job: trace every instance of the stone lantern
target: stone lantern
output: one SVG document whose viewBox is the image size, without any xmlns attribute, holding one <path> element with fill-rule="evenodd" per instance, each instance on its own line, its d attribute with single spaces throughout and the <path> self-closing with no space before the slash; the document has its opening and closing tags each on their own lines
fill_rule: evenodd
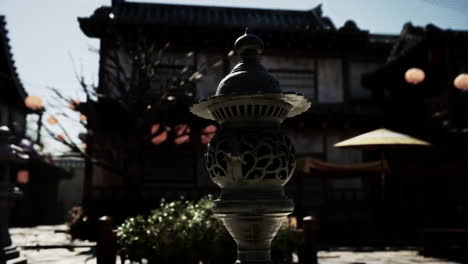
<svg viewBox="0 0 468 264">
<path fill-rule="evenodd" d="M 16 146 L 9 144 L 12 136 L 8 127 L 2 126 L 0 129 L 0 263 L 15 264 L 26 263 L 26 259 L 20 257 L 20 253 L 12 244 L 11 238 L 8 230 L 10 213 L 12 207 L 15 199 L 19 198 L 22 194 L 10 181 L 10 166 L 14 163 L 21 163 L 24 159 L 28 159 L 26 155 L 18 152 L 15 148 Z"/>
<path fill-rule="evenodd" d="M 293 202 L 285 195 L 283 187 L 291 177 L 295 168 L 295 157 L 294 146 L 285 133 L 280 130 L 280 125 L 284 119 L 303 113 L 310 107 L 310 103 L 304 96 L 294 93 L 287 93 L 282 91 L 278 82 L 264 67 L 259 61 L 264 46 L 261 38 L 247 32 L 234 43 L 235 53 L 241 57 L 240 63 L 220 82 L 215 95 L 192 106 L 191 112 L 203 118 L 214 120 L 220 124 L 221 129 L 208 145 L 206 166 L 211 178 L 221 189 L 221 196 L 213 203 L 213 211 L 223 222 L 236 242 L 238 249 L 238 263 L 270 263 L 270 245 L 286 216 L 293 211 Z"/>
</svg>

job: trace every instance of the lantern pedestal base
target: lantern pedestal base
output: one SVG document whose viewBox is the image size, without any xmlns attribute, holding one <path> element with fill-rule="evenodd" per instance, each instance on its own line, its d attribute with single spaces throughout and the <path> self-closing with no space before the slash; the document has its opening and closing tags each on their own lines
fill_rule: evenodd
<svg viewBox="0 0 468 264">
<path fill-rule="evenodd" d="M 287 215 L 293 211 L 293 204 L 291 200 L 287 199 L 280 199 L 278 200 L 232 200 L 228 201 L 218 200 L 214 201 L 213 211 L 223 222 L 229 232 L 236 242 L 238 249 L 238 259 L 236 263 L 249 264 L 270 264 L 271 242 L 277 233 Z"/>
</svg>

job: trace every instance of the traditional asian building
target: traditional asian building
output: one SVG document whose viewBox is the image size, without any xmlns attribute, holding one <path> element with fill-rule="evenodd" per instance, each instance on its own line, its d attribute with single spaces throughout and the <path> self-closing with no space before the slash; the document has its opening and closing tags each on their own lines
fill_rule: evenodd
<svg viewBox="0 0 468 264">
<path fill-rule="evenodd" d="M 27 263 L 26 259 L 20 255 L 20 253 L 12 243 L 8 229 L 10 225 L 11 208 L 15 203 L 17 199 L 21 196 L 21 192 L 14 188 L 17 174 L 19 174 L 23 160 L 15 155 L 12 145 L 12 137 L 17 136 L 21 137 L 24 136 L 26 124 L 26 115 L 28 111 L 24 104 L 26 93 L 18 77 L 14 61 L 11 52 L 9 42 L 8 33 L 4 16 L 0 16 L 0 122 L 1 132 L 0 185 L 0 263 Z"/>
<path fill-rule="evenodd" d="M 58 216 L 55 207 L 57 200 L 58 182 L 62 177 L 66 177 L 64 172 L 57 169 L 48 155 L 42 151 L 42 147 L 28 139 L 26 135 L 26 116 L 34 112 L 25 106 L 25 100 L 28 95 L 18 75 L 9 42 L 8 31 L 6 28 L 6 20 L 4 16 L 0 16 L 0 126 L 7 126 L 12 132 L 14 136 L 13 142 L 16 146 L 16 151 L 24 156 L 28 161 L 12 166 L 10 170 L 9 181 L 13 186 L 18 186 L 22 193 L 22 197 L 17 200 L 11 216 L 11 226 L 32 226 L 40 224 L 53 224 L 62 223 L 63 215 Z"/>
<path fill-rule="evenodd" d="M 219 82 L 239 60 L 230 53 L 233 41 L 247 28 L 265 41 L 265 52 L 261 62 L 278 79 L 283 90 L 302 93 L 312 101 L 312 106 L 308 112 L 285 123 L 284 127 L 295 142 L 298 157 L 308 157 L 339 164 L 359 163 L 367 160 L 360 151 L 339 150 L 332 146 L 339 141 L 382 125 L 383 115 L 379 104 L 373 99 L 371 90 L 365 89 L 361 82 L 361 76 L 382 66 L 396 41 L 397 36 L 373 34 L 359 28 L 352 20 L 337 28 L 330 19 L 322 14 L 321 6 L 305 11 L 136 3 L 113 1 L 112 5 L 99 8 L 89 17 L 79 18 L 80 27 L 86 36 L 100 39 L 100 66 L 98 94 L 118 96 L 121 92 L 113 80 L 119 80 L 114 71 L 105 70 L 117 66 L 111 62 L 116 54 L 127 60 L 124 67 L 131 67 L 126 52 L 117 43 L 134 43 L 141 37 L 162 47 L 171 43 L 160 63 L 158 79 L 147 84 L 142 103 L 150 105 L 161 104 L 162 98 L 171 99 L 166 93 L 168 82 L 174 74 L 187 68 L 200 71 L 207 65 L 213 65 L 190 90 L 191 103 L 167 108 L 165 125 L 178 135 L 177 125 L 188 124 L 192 131 L 183 130 L 192 136 L 200 137 L 202 130 L 211 124 L 188 113 L 188 105 L 198 99 L 213 95 Z M 94 213 L 116 215 L 127 207 L 156 207 L 161 196 L 172 199 L 180 195 L 196 198 L 204 193 L 218 191 L 205 174 L 202 140 L 193 139 L 183 144 L 152 144 L 149 137 L 137 165 L 140 169 L 120 176 L 94 162 L 88 162 L 85 178 L 84 200 Z M 125 162 L 125 154 L 118 151 L 121 140 L 113 136 L 118 133 L 125 133 L 122 127 L 117 128 L 107 123 L 109 119 L 115 118 L 125 122 L 122 114 L 110 106 L 107 99 L 98 96 L 97 102 L 92 104 L 102 114 L 93 118 L 88 114 L 88 122 L 101 125 L 90 133 L 87 142 L 88 153 L 92 156 L 100 157 L 113 163 Z M 299 216 L 312 213 L 317 214 L 325 196 L 316 190 L 320 181 L 313 177 L 304 181 L 302 186 L 293 180 L 288 186 L 290 195 L 294 196 L 298 193 L 297 186 L 304 188 L 296 209 Z M 363 190 L 365 184 L 359 179 L 345 179 L 338 182 L 337 192 L 354 188 Z M 334 198 L 360 203 L 372 197 L 364 195 L 347 196 L 339 194 Z M 164 125 L 159 121 L 146 125 L 147 131 L 158 131 Z"/>
</svg>

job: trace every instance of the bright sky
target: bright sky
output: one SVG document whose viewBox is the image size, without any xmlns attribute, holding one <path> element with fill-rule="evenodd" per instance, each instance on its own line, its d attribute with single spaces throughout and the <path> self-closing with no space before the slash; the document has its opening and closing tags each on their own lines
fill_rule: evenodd
<svg viewBox="0 0 468 264">
<path fill-rule="evenodd" d="M 30 95 L 43 95 L 48 94 L 46 86 L 57 87 L 65 93 L 74 96 L 80 95 L 80 88 L 75 78 L 73 67 L 73 62 L 78 70 L 91 80 L 97 80 L 98 64 L 98 56 L 88 49 L 99 48 L 99 42 L 95 39 L 89 39 L 81 32 L 76 17 L 90 16 L 95 9 L 103 5 L 111 5 L 109 0 L 0 0 L 0 15 L 5 15 L 9 32 L 10 42 L 20 77 L 26 89 Z M 448 28 L 462 30 L 468 30 L 468 1 L 464 0 L 314 0 L 220 0 L 173 0 L 147 1 L 143 0 L 139 2 L 154 2 L 247 7 L 306 10 L 311 9 L 322 3 L 322 8 L 324 15 L 330 17 L 338 28 L 347 20 L 352 18 L 360 28 L 368 30 L 372 33 L 383 33 L 398 34 L 404 23 L 410 21 L 416 25 L 424 25 L 432 23 L 442 28 Z"/>
</svg>

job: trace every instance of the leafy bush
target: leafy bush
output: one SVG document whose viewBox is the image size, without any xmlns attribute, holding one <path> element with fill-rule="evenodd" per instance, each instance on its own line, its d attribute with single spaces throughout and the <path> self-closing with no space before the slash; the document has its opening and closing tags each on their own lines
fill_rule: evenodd
<svg viewBox="0 0 468 264">
<path fill-rule="evenodd" d="M 117 235 L 119 243 L 131 261 L 140 261 L 145 258 L 151 263 L 196 263 L 201 260 L 205 263 L 233 263 L 236 259 L 236 245 L 220 220 L 215 217 L 211 210 L 211 196 L 207 196 L 197 202 L 187 201 L 175 201 L 168 203 L 162 200 L 159 208 L 152 211 L 149 216 L 138 216 L 127 219 L 118 229 Z M 273 251 L 278 260 L 287 259 L 288 254 L 297 249 L 300 242 L 290 229 L 282 229 L 273 244 Z"/>
</svg>

